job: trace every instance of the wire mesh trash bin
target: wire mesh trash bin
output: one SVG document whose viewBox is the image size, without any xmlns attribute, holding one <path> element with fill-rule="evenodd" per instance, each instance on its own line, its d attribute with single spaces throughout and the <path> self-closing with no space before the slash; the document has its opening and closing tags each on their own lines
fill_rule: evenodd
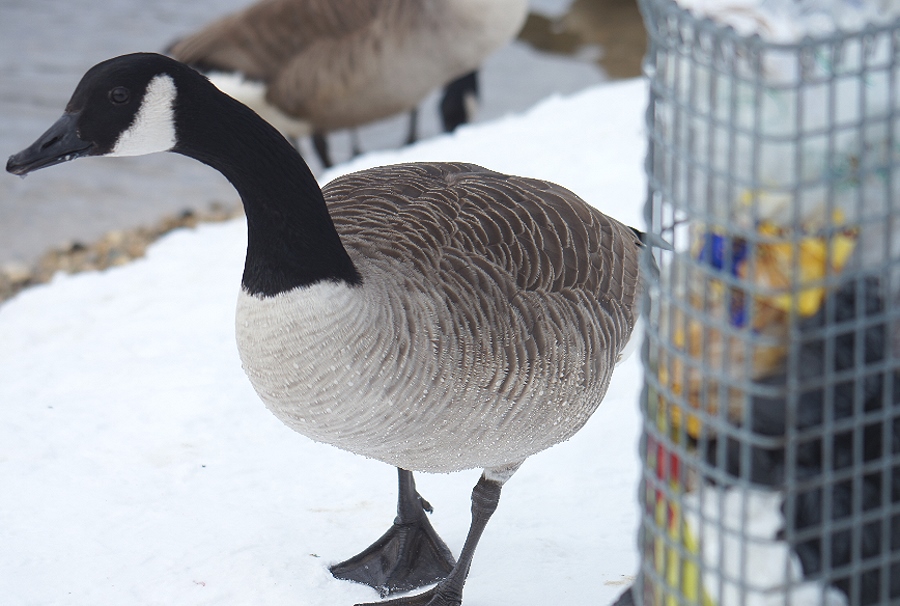
<svg viewBox="0 0 900 606">
<path fill-rule="evenodd" d="M 650 82 L 647 216 L 648 229 L 673 244 L 674 251 L 653 251 L 659 273 L 649 288 L 645 320 L 641 506 L 641 569 L 633 591 L 636 603 L 670 606 L 900 604 L 900 201 L 900 26 L 897 3 L 828 2 L 826 24 L 809 2 L 781 0 L 731 2 L 639 0 L 651 43 L 644 66 Z"/>
</svg>

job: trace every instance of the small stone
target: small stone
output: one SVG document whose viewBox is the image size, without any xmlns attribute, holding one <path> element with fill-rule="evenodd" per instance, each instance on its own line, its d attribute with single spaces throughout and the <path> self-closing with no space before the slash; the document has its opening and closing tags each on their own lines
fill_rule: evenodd
<svg viewBox="0 0 900 606">
<path fill-rule="evenodd" d="M 25 264 L 20 262 L 9 262 L 4 264 L 0 270 L 8 281 L 14 284 L 20 284 L 26 282 L 31 279 L 33 272 L 31 268 Z"/>
</svg>

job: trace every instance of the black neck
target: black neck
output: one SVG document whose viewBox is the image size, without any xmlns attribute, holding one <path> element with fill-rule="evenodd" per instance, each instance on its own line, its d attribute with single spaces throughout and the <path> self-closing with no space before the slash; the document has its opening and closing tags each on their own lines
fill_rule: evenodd
<svg viewBox="0 0 900 606">
<path fill-rule="evenodd" d="M 291 144 L 276 130 L 246 107 L 220 92 L 204 79 L 190 84 L 198 89 L 179 95 L 176 105 L 177 143 L 173 151 L 192 157 L 220 171 L 232 184 L 241 196 L 248 222 L 248 246 L 242 282 L 244 289 L 254 295 L 269 296 L 325 280 L 359 284 L 360 277 L 342 244 L 329 214 L 321 191 L 309 168 Z"/>
</svg>

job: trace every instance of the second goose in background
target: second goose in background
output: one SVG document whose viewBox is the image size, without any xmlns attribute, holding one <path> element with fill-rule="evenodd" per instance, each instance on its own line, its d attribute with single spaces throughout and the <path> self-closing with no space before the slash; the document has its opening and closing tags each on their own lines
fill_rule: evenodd
<svg viewBox="0 0 900 606">
<path fill-rule="evenodd" d="M 330 165 L 324 135 L 334 130 L 349 129 L 415 109 L 428 93 L 459 79 L 444 92 L 444 124 L 460 120 L 447 115 L 462 111 L 465 94 L 474 92 L 472 74 L 492 52 L 512 40 L 521 28 L 527 13 L 527 0 L 383 0 L 361 2 L 348 0 L 262 0 L 239 12 L 224 17 L 173 44 L 167 53 L 205 73 L 219 88 L 256 111 L 290 139 L 313 136 L 323 164 Z M 416 138 L 412 129 L 407 140 Z"/>
</svg>

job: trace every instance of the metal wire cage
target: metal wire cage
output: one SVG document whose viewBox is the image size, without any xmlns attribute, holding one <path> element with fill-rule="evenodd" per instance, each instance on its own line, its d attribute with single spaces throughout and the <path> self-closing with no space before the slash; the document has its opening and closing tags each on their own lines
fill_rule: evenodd
<svg viewBox="0 0 900 606">
<path fill-rule="evenodd" d="M 651 43 L 644 67 L 650 83 L 646 217 L 649 230 L 673 244 L 674 251 L 655 250 L 645 269 L 659 272 L 648 288 L 645 321 L 641 504 L 641 569 L 633 592 L 637 603 L 659 605 L 900 604 L 900 232 L 900 78 L 900 21 L 888 21 L 788 43 L 774 43 L 759 35 L 742 35 L 723 23 L 694 15 L 671 0 L 639 0 Z"/>
</svg>

